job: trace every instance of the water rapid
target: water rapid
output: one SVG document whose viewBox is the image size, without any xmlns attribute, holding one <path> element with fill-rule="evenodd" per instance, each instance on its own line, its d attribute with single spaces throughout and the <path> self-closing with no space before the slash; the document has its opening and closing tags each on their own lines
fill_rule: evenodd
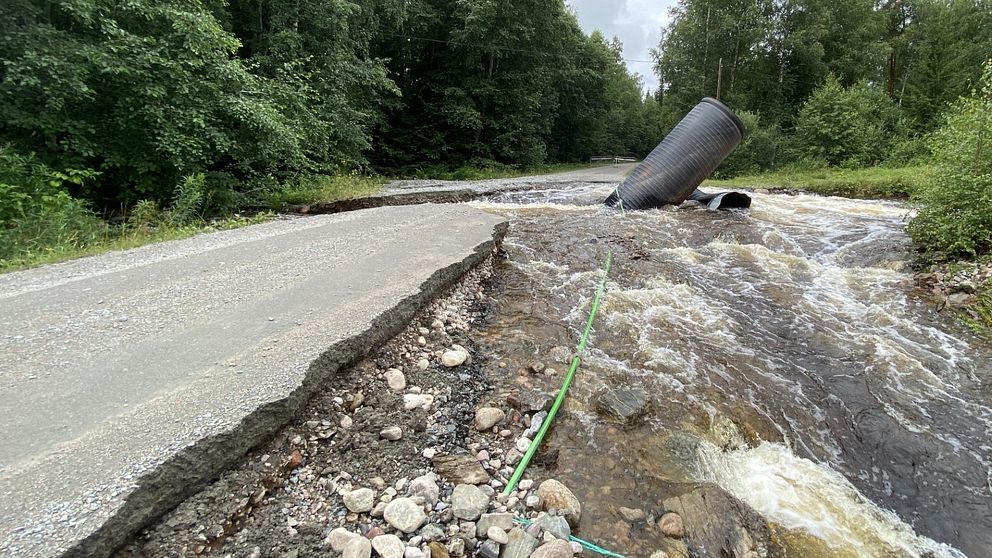
<svg viewBox="0 0 992 558">
<path fill-rule="evenodd" d="M 992 380 L 992 351 L 916 294 L 907 264 L 913 253 L 903 230 L 908 209 L 898 203 L 756 193 L 750 212 L 718 212 L 688 207 L 623 213 L 598 206 L 610 185 L 577 183 L 538 191 L 511 193 L 476 205 L 511 218 L 501 296 L 484 338 L 490 349 L 517 368 L 535 360 L 550 361 L 555 348 L 574 346 L 608 251 L 614 252 L 614 266 L 587 355 L 548 445 L 560 451 L 554 475 L 577 489 L 585 505 L 582 534 L 631 548 L 630 555 L 650 554 L 650 535 L 617 525 L 619 506 L 657 511 L 687 483 L 714 483 L 756 509 L 775 527 L 791 555 L 992 557 Z M 602 415 L 602 393 L 616 388 L 644 394 L 647 415 L 625 426 Z M 513 377 L 521 390 L 556 390 L 562 371 L 540 376 L 522 373 Z"/>
</svg>

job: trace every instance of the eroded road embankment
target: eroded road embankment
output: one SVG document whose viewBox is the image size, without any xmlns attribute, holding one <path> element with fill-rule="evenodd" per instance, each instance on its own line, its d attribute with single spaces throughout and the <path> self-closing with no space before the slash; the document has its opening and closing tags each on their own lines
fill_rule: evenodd
<svg viewBox="0 0 992 558">
<path fill-rule="evenodd" d="M 378 207 L 412 205 L 430 203 L 460 203 L 489 198 L 507 193 L 551 190 L 564 188 L 569 189 L 576 183 L 619 183 L 637 164 L 624 164 L 591 167 L 586 169 L 552 174 L 511 178 L 468 181 L 430 180 L 394 180 L 387 184 L 380 193 L 369 196 L 318 204 L 293 206 L 292 212 L 307 214 L 330 214 Z"/>
<path fill-rule="evenodd" d="M 285 220 L 0 276 L 0 485 L 0 554 L 7 556 L 105 555 L 125 541 L 134 531 L 172 507 L 287 421 L 318 387 L 342 367 L 358 361 L 402 330 L 419 310 L 491 253 L 507 228 L 504 219 L 461 205 L 420 205 Z"/>
</svg>

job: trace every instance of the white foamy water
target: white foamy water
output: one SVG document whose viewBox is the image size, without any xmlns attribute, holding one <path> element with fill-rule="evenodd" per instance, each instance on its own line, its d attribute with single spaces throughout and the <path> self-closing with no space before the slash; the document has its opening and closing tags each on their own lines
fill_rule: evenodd
<svg viewBox="0 0 992 558">
<path fill-rule="evenodd" d="M 918 535 L 896 515 L 875 505 L 841 475 L 829 468 L 795 456 L 785 445 L 765 442 L 755 448 L 723 452 L 711 444 L 703 444 L 700 453 L 700 480 L 715 482 L 754 508 L 772 521 L 787 528 L 800 530 L 818 537 L 839 551 L 846 550 L 864 558 L 898 556 L 922 557 L 927 554 L 947 558 L 965 558 L 964 554 L 949 546 Z"/>
<path fill-rule="evenodd" d="M 725 453 L 708 444 L 699 456 L 699 479 L 718 483 L 779 525 L 811 534 L 849 556 L 966 556 L 960 550 L 931 538 L 955 541 L 971 556 L 987 556 L 990 528 L 992 411 L 977 379 L 990 371 L 987 351 L 940 322 L 909 290 L 912 280 L 905 263 L 913 257 L 903 229 L 909 211 L 901 204 L 808 196 L 756 195 L 749 213 L 723 213 L 690 209 L 619 212 L 577 204 L 565 189 L 476 204 L 514 219 L 507 245 L 516 267 L 538 285 L 535 296 L 554 298 L 565 323 L 583 324 L 607 247 L 614 252 L 616 264 L 592 339 L 591 367 L 633 380 L 658 400 L 740 420 L 777 441 Z M 595 391 L 611 382 L 604 377 L 579 381 L 574 394 L 588 410 Z M 660 433 L 680 426 L 652 421 L 649 427 Z M 583 413 L 582 425 L 594 433 L 596 416 Z M 599 190 L 583 188 L 579 197 L 594 199 Z"/>
</svg>

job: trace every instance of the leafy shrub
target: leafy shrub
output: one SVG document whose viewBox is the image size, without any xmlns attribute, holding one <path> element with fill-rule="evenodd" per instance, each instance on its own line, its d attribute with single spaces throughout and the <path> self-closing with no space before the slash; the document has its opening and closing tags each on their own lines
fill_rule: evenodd
<svg viewBox="0 0 992 558">
<path fill-rule="evenodd" d="M 759 115 L 746 111 L 738 111 L 737 114 L 745 126 L 747 133 L 743 141 L 727 158 L 720 166 L 714 174 L 718 178 L 728 178 L 750 174 L 754 174 L 761 171 L 774 169 L 783 163 L 780 146 L 782 138 L 779 128 L 774 124 L 763 124 Z"/>
<path fill-rule="evenodd" d="M 153 229 L 161 224 L 163 220 L 162 213 L 157 203 L 153 200 L 140 200 L 131 210 L 127 219 L 127 227 L 135 231 L 148 231 Z"/>
<path fill-rule="evenodd" d="M 891 142 L 888 156 L 884 162 L 886 166 L 900 167 L 911 166 L 924 166 L 929 160 L 930 152 L 925 138 L 913 135 L 906 137 L 898 138 Z"/>
<path fill-rule="evenodd" d="M 976 90 L 971 97 L 960 99 L 946 115 L 943 125 L 930 138 L 933 167 L 931 179 L 920 189 L 916 198 L 921 208 L 907 228 L 912 237 L 931 254 L 949 257 L 972 257 L 992 251 L 992 59 L 985 66 L 980 92 Z"/>
<path fill-rule="evenodd" d="M 103 239 L 107 232 L 107 225 L 88 208 L 85 203 L 71 197 L 68 192 L 69 187 L 80 187 L 97 175 L 92 171 L 77 170 L 55 171 L 33 157 L 16 154 L 4 146 L 0 146 L 0 268 L 45 252 L 70 252 Z"/>
<path fill-rule="evenodd" d="M 907 133 L 898 108 L 885 92 L 863 81 L 845 89 L 832 74 L 825 84 L 816 90 L 801 108 L 796 121 L 794 149 L 798 158 L 818 159 L 830 165 L 852 168 L 876 165 L 887 159 L 892 143 L 905 137 Z"/>
<path fill-rule="evenodd" d="M 4 31 L 0 36 L 0 133 L 22 152 L 36 152 L 42 160 L 64 166 L 101 169 L 101 178 L 72 193 L 94 201 L 129 203 L 139 199 L 169 200 L 173 185 L 186 176 L 207 170 L 223 171 L 237 181 L 209 182 L 203 190 L 205 211 L 221 186 L 232 191 L 260 176 L 275 176 L 280 180 L 305 172 L 315 172 L 363 161 L 362 151 L 368 147 L 363 96 L 388 83 L 379 60 L 361 62 L 346 49 L 332 58 L 311 57 L 277 48 L 300 39 L 287 39 L 271 48 L 281 52 L 246 61 L 238 53 L 244 46 L 230 30 L 223 12 L 226 3 L 94 0 L 82 2 L 4 2 L 0 15 Z M 328 32 L 320 35 L 330 49 L 352 39 Z M 339 8 L 326 19 L 345 24 L 352 9 Z M 295 19 L 303 17 L 298 6 L 292 8 Z M 231 199 L 221 199 L 219 205 L 230 205 Z"/>
<path fill-rule="evenodd" d="M 173 199 L 167 213 L 167 219 L 170 225 L 177 226 L 189 224 L 198 221 L 202 221 L 201 209 L 205 198 L 205 178 L 203 174 L 197 174 L 187 177 L 176 187 Z"/>
</svg>

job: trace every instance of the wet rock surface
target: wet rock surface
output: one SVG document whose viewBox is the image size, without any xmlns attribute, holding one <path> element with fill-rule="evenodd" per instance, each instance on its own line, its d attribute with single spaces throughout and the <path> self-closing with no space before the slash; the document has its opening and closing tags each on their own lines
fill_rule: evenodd
<svg viewBox="0 0 992 558">
<path fill-rule="evenodd" d="M 520 453 L 513 454 L 520 440 L 534 435 L 547 414 L 542 410 L 519 411 L 507 404 L 499 371 L 506 367 L 480 351 L 469 333 L 486 319 L 494 280 L 488 264 L 471 273 L 449 297 L 435 302 L 416 322 L 374 356 L 334 379 L 292 424 L 244 458 L 241 466 L 229 471 L 146 530 L 118 553 L 118 557 L 215 556 L 325 556 L 403 558 L 486 556 L 571 556 L 578 550 L 566 540 L 571 532 L 566 516 L 577 519 L 581 504 L 565 485 L 552 481 L 536 482 L 529 472 L 513 491 L 502 493 Z M 539 506 L 541 485 L 546 506 L 556 506 L 549 515 Z M 459 352 L 457 366 L 444 356 Z M 519 523 L 520 519 L 534 521 L 528 528 Z M 546 397 L 535 397 L 542 409 Z"/>
<path fill-rule="evenodd" d="M 646 416 L 649 410 L 649 405 L 644 388 L 611 388 L 607 387 L 597 396 L 597 409 L 603 414 L 625 426 L 629 426 Z"/>
<path fill-rule="evenodd" d="M 668 511 L 658 520 L 659 527 L 666 536 L 678 539 L 687 538 L 690 551 L 699 552 L 698 548 L 717 556 L 762 556 L 773 544 L 771 532 L 764 518 L 753 509 L 716 485 L 704 484 L 681 495 L 664 501 L 664 506 Z"/>
</svg>

